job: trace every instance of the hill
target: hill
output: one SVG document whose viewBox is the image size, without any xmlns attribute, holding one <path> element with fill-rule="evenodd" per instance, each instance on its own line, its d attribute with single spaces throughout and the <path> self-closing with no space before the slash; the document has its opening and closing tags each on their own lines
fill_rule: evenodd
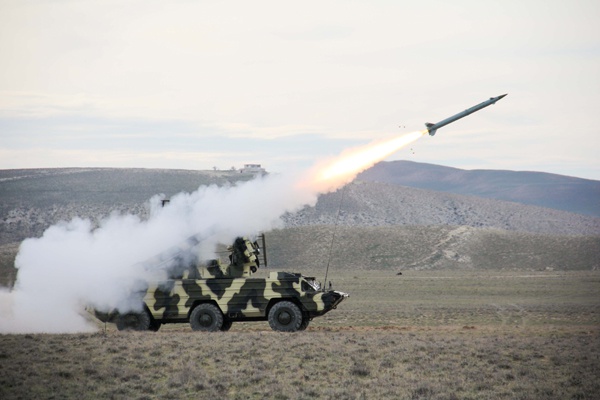
<svg viewBox="0 0 600 400">
<path fill-rule="evenodd" d="M 337 228 L 330 226 L 304 226 L 272 231 L 267 234 L 269 268 L 288 270 L 296 270 L 305 266 L 313 266 L 323 272 L 329 260 L 332 270 L 391 270 L 395 271 L 410 270 L 528 270 L 532 271 L 571 270 L 600 270 L 600 236 L 547 235 L 460 226 L 341 226 Z"/>
<path fill-rule="evenodd" d="M 359 175 L 358 179 L 365 181 L 386 183 L 430 190 L 502 200 L 556 209 L 576 213 L 600 217 L 600 181 L 539 172 L 496 170 L 465 170 L 437 165 L 405 161 L 379 162 Z"/>
<path fill-rule="evenodd" d="M 349 226 L 379 226 L 402 225 L 429 226 L 464 226 L 499 229 L 511 231 L 547 234 L 570 235 L 600 235 L 600 218 L 593 217 L 546 208 L 472 196 L 467 196 L 382 183 L 361 181 L 357 180 L 338 191 L 320 196 L 315 207 L 307 207 L 293 214 L 283 216 L 287 226 L 327 225 L 339 224 Z"/>
<path fill-rule="evenodd" d="M 167 198 L 182 191 L 192 192 L 202 185 L 222 185 L 253 178 L 251 174 L 241 174 L 228 171 L 195 171 L 183 170 L 70 168 L 64 169 L 0 170 L 0 245 L 18 242 L 28 237 L 40 236 L 46 228 L 60 221 L 69 220 L 76 216 L 96 220 L 115 212 L 136 214 L 144 218 L 147 214 L 146 202 L 154 195 L 162 194 Z M 409 225 L 460 225 L 547 234 L 579 235 L 600 234 L 600 219 L 547 208 L 528 206 L 516 203 L 421 189 L 357 179 L 345 189 L 320 196 L 316 205 L 283 217 L 288 226 L 321 225 L 335 224 L 341 203 L 339 221 L 342 225 L 355 226 Z M 340 204 L 342 193 L 346 197 Z M 383 169 L 379 163 L 376 169 Z M 597 197 L 586 201 L 593 202 Z"/>
<path fill-rule="evenodd" d="M 179 192 L 192 192 L 202 185 L 221 185 L 253 179 L 253 174 L 242 174 L 232 171 L 203 171 L 181 170 L 144 169 L 83 168 L 0 170 L 0 245 L 20 241 L 28 237 L 40 236 L 46 228 L 60 221 L 67 221 L 75 217 L 87 218 L 97 220 L 114 212 L 137 214 L 143 217 L 147 214 L 146 203 L 151 197 L 162 194 L 166 199 Z"/>
<path fill-rule="evenodd" d="M 547 208 L 479 197 L 462 195 L 357 179 L 337 192 L 321 195 L 314 207 L 307 206 L 295 213 L 282 216 L 287 229 L 268 232 L 271 264 L 283 269 L 295 269 L 303 265 L 323 265 L 329 257 L 327 245 L 331 243 L 333 225 L 340 225 L 333 259 L 345 268 L 424 269 L 458 268 L 477 269 L 596 269 L 600 258 L 600 218 Z M 136 169 L 72 169 L 0 170 L 0 283 L 11 284 L 15 280 L 14 259 L 20 242 L 28 237 L 39 237 L 50 225 L 76 217 L 87 218 L 96 221 L 114 212 L 136 214 L 142 219 L 148 216 L 147 200 L 161 192 L 166 198 L 182 191 L 192 192 L 201 185 L 226 185 L 241 180 L 250 180 L 252 176 L 234 172 Z"/>
</svg>

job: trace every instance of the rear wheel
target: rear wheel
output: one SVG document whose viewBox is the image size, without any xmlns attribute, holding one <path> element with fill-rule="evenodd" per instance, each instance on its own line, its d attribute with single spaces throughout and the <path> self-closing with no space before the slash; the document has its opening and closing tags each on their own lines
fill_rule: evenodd
<svg viewBox="0 0 600 400">
<path fill-rule="evenodd" d="M 150 330 L 152 321 L 150 315 L 145 311 L 138 313 L 133 313 L 121 314 L 117 317 L 116 322 L 117 327 L 118 331 L 129 330 L 141 331 Z"/>
<path fill-rule="evenodd" d="M 190 316 L 190 323 L 193 330 L 214 332 L 218 331 L 222 328 L 224 320 L 223 315 L 219 309 L 215 305 L 208 303 L 203 303 L 194 308 Z"/>
<path fill-rule="evenodd" d="M 299 307 L 295 304 L 289 301 L 281 301 L 277 303 L 270 309 L 268 317 L 269 324 L 274 331 L 293 332 L 297 331 L 301 328 L 303 321 L 303 316 Z"/>
<path fill-rule="evenodd" d="M 154 332 L 156 332 L 160 329 L 161 325 L 161 323 L 156 321 L 153 319 L 151 322 L 150 328 L 149 329 Z"/>
</svg>

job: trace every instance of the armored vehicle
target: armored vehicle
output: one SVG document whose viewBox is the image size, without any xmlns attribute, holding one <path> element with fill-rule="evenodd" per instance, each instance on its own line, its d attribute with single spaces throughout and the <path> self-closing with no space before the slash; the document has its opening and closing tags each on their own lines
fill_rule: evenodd
<svg viewBox="0 0 600 400">
<path fill-rule="evenodd" d="M 267 278 L 252 277 L 263 262 L 266 266 L 266 254 L 261 254 L 258 241 L 252 241 L 247 238 L 238 237 L 232 245 L 228 247 L 229 263 L 225 266 L 218 259 L 204 263 L 179 263 L 168 280 L 147 286 L 134 294 L 144 306 L 140 312 L 120 313 L 116 310 L 109 313 L 94 312 L 104 322 L 115 322 L 119 330 L 158 330 L 163 323 L 189 323 L 194 331 L 228 331 L 235 321 L 268 321 L 272 329 L 277 331 L 292 332 L 306 329 L 311 320 L 336 308 L 349 295 L 342 292 L 323 288 L 315 278 L 296 273 L 280 272 L 270 272 Z"/>
</svg>

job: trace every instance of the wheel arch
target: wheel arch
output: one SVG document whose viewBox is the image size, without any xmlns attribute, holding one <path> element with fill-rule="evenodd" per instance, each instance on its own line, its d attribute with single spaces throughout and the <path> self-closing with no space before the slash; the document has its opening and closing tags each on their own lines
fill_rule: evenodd
<svg viewBox="0 0 600 400">
<path fill-rule="evenodd" d="M 265 315 L 268 316 L 272 307 L 276 304 L 282 301 L 288 301 L 293 303 L 297 306 L 298 306 L 303 315 L 308 313 L 308 312 L 304 306 L 301 301 L 300 302 L 297 298 L 291 297 L 283 297 L 281 298 L 274 298 L 270 300 L 265 311 Z"/>
<path fill-rule="evenodd" d="M 145 312 L 150 316 L 151 322 L 160 323 L 162 322 L 162 319 L 158 318 L 155 317 L 152 311 L 148 305 L 144 301 L 143 306 L 143 311 Z"/>
<path fill-rule="evenodd" d="M 211 304 L 217 307 L 217 308 L 225 318 L 225 314 L 219 305 L 215 300 L 209 299 L 211 300 L 198 300 L 194 301 L 194 302 L 188 311 L 187 315 L 187 319 L 189 322 L 191 315 L 191 314 L 196 307 L 201 304 Z"/>
</svg>

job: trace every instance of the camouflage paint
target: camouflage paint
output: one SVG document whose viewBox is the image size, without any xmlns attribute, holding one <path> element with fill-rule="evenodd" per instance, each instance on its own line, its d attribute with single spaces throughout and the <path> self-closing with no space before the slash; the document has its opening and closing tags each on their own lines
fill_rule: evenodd
<svg viewBox="0 0 600 400">
<path fill-rule="evenodd" d="M 335 307 L 345 297 L 343 293 L 334 291 L 315 291 L 307 284 L 303 287 L 302 283 L 306 281 L 306 277 L 296 274 L 278 272 L 270 274 L 269 278 L 221 278 L 192 280 L 190 279 L 174 280 L 158 286 L 149 288 L 144 297 L 144 301 L 155 320 L 162 322 L 169 322 L 169 320 L 187 320 L 191 311 L 195 305 L 205 302 L 211 302 L 217 305 L 225 316 L 233 320 L 242 320 L 248 318 L 266 318 L 270 302 L 274 300 L 285 299 L 293 301 L 300 306 L 303 312 L 307 313 L 310 317 L 322 315 Z"/>
<path fill-rule="evenodd" d="M 142 300 L 154 320 L 150 321 L 157 330 L 161 323 L 178 322 L 188 322 L 192 310 L 198 305 L 204 303 L 212 303 L 220 309 L 229 325 L 232 321 L 253 320 L 267 320 L 270 307 L 278 301 L 287 300 L 299 306 L 304 318 L 303 329 L 308 325 L 308 321 L 314 317 L 322 315 L 333 309 L 349 295 L 345 293 L 331 290 L 324 290 L 312 285 L 314 279 L 297 274 L 282 272 L 271 272 L 268 278 L 252 278 L 251 274 L 260 267 L 259 259 L 260 249 L 257 243 L 240 237 L 229 247 L 231 263 L 227 266 L 222 266 L 219 260 L 211 260 L 203 266 L 176 264 L 171 279 L 152 285 L 134 294 Z M 101 321 L 112 321 L 119 318 L 119 312 L 114 310 L 109 313 L 94 312 Z M 160 255 L 153 258 L 162 264 L 165 259 L 172 260 L 178 248 L 169 250 L 167 256 Z M 194 235 L 185 244 L 185 248 L 197 244 L 200 239 Z"/>
</svg>

